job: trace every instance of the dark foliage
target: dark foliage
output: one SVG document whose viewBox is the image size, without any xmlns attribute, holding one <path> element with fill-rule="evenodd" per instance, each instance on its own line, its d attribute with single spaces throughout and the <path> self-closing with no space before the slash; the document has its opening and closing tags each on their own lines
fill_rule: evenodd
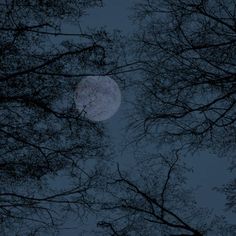
<svg viewBox="0 0 236 236">
<path fill-rule="evenodd" d="M 0 84 L 1 88 L 0 99 L 1 116 L 0 121 L 0 177 L 1 181 L 0 198 L 0 209 L 1 235 L 37 235 L 50 229 L 56 230 L 63 223 L 65 214 L 75 212 L 78 216 L 82 209 L 91 207 L 94 201 L 90 193 L 94 188 L 98 172 L 95 167 L 90 169 L 86 167 L 86 161 L 96 159 L 102 160 L 105 155 L 104 149 L 106 145 L 104 138 L 103 128 L 84 119 L 75 108 L 73 98 L 74 90 L 81 77 L 94 74 L 107 74 L 116 67 L 118 55 L 113 56 L 114 47 L 113 36 L 101 31 L 90 31 L 86 33 L 80 29 L 80 19 L 89 7 L 101 6 L 101 1 L 97 0 L 77 1 L 43 1 L 19 0 L 21 1 L 0 1 Z M 64 32 L 69 27 L 74 32 Z"/>
<path fill-rule="evenodd" d="M 167 155 L 157 155 L 151 159 L 147 157 L 129 172 L 123 171 L 118 167 L 116 174 L 113 174 L 108 183 L 105 191 L 108 195 L 102 206 L 102 210 L 107 214 L 97 225 L 103 230 L 101 235 L 124 236 L 134 236 L 138 235 L 143 236 L 157 235 L 170 236 L 180 236 L 231 235 L 235 235 L 235 226 L 229 224 L 219 217 L 214 217 L 209 210 L 200 208 L 194 197 L 194 189 L 186 189 L 187 179 L 184 177 L 189 170 L 181 160 L 179 150 L 174 153 Z"/>
<path fill-rule="evenodd" d="M 219 155 L 232 157 L 234 162 L 235 154 L 236 134 L 236 40 L 236 2 L 225 0 L 189 0 L 185 1 L 179 0 L 156 1 L 146 0 L 136 4 L 134 18 L 135 22 L 139 24 L 140 28 L 134 38 L 136 45 L 137 56 L 143 65 L 142 72 L 142 79 L 136 83 L 138 92 L 135 104 L 136 111 L 131 118 L 131 131 L 136 130 L 136 140 L 146 140 L 150 137 L 160 144 L 180 145 L 188 150 L 199 150 L 203 148 L 212 151 Z M 232 210 L 235 206 L 235 179 L 226 188 L 228 203 Z M 231 170 L 235 171 L 234 163 Z"/>
<path fill-rule="evenodd" d="M 211 146 L 229 151 L 235 149 L 235 105 L 236 101 L 235 80 L 236 73 L 235 69 L 236 29 L 235 1 L 219 0 L 210 1 L 206 0 L 200 0 L 176 1 L 169 0 L 165 1 L 143 1 L 136 5 L 136 14 L 134 18 L 141 26 L 140 31 L 136 34 L 134 39 L 137 43 L 138 56 L 143 63 L 143 78 L 137 103 L 138 119 L 134 123 L 140 122 L 144 127 L 144 133 L 154 130 L 162 142 L 164 138 L 176 141 L 177 140 L 194 147 Z"/>
</svg>

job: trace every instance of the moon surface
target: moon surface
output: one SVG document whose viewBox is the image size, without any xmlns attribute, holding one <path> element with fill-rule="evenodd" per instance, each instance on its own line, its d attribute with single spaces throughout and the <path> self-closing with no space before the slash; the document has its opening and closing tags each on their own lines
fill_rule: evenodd
<svg viewBox="0 0 236 236">
<path fill-rule="evenodd" d="M 75 93 L 75 100 L 76 108 L 88 119 L 92 121 L 103 121 L 108 119 L 112 117 L 116 112 L 118 110 L 121 103 L 121 93 L 119 87 L 115 81 L 108 76 L 88 76 L 80 81 L 80 82 L 77 86 Z"/>
</svg>

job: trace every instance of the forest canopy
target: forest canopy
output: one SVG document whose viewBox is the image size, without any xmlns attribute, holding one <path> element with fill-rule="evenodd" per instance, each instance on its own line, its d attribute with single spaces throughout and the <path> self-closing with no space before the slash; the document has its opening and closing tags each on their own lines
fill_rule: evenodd
<svg viewBox="0 0 236 236">
<path fill-rule="evenodd" d="M 83 18 L 91 8 L 103 8 L 107 1 L 95 0 L 64 0 L 58 1 L 38 0 L 0 1 L 0 178 L 0 233 L 5 236 L 18 235 L 60 235 L 69 219 L 76 219 L 76 224 L 82 224 L 88 220 L 90 216 L 95 217 L 97 227 L 88 230 L 88 235 L 139 236 L 209 236 L 213 235 L 230 236 L 236 235 L 236 225 L 229 222 L 225 216 L 214 215 L 211 210 L 200 206 L 195 197 L 195 188 L 188 186 L 187 174 L 191 171 L 185 158 L 194 151 L 206 150 L 212 151 L 226 161 L 230 161 L 230 172 L 235 173 L 236 114 L 236 0 L 226 0 L 142 0 L 134 1 L 131 14 L 134 30 L 132 34 L 96 27 L 92 29 L 80 26 Z M 105 123 L 93 122 L 83 117 L 75 107 L 73 94 L 77 84 L 84 76 L 111 76 L 120 86 L 123 92 L 131 91 L 132 102 L 127 105 L 129 111 L 123 116 L 127 125 L 125 144 L 133 150 L 126 155 L 134 160 L 128 168 L 117 163 L 122 153 L 114 154 L 115 147 Z M 216 186 L 216 190 L 226 196 L 226 208 L 234 215 L 236 211 L 236 178 L 222 186 Z"/>
</svg>

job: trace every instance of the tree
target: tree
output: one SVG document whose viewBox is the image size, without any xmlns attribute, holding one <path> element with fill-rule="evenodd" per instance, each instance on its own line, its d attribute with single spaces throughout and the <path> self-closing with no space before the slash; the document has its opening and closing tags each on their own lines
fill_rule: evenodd
<svg viewBox="0 0 236 236">
<path fill-rule="evenodd" d="M 117 174 L 112 174 L 113 177 L 107 185 L 107 192 L 109 194 L 101 208 L 108 214 L 97 224 L 102 230 L 101 235 L 105 235 L 128 236 L 134 235 L 189 236 L 218 235 L 236 235 L 235 227 L 226 223 L 219 217 L 215 217 L 206 209 L 201 209 L 195 201 L 194 197 L 194 190 L 185 188 L 186 180 L 185 174 L 188 169 L 180 158 L 179 150 L 172 154 L 156 156 L 152 158 L 147 158 L 143 161 L 139 163 L 138 168 L 133 168 L 129 173 L 120 170 L 118 165 Z"/>
<path fill-rule="evenodd" d="M 235 213 L 236 211 L 236 179 L 233 179 L 228 183 L 221 187 L 216 187 L 215 189 L 220 192 L 224 193 L 226 196 L 226 209 L 229 210 L 233 210 L 231 211 Z"/>
<path fill-rule="evenodd" d="M 81 29 L 78 33 L 64 32 L 66 24 L 71 24 L 75 27 L 80 28 L 80 19 L 88 8 L 102 5 L 100 0 L 89 0 L 85 1 L 73 0 L 68 1 L 28 0 L 17 1 L 0 1 L 0 60 L 1 64 L 0 73 L 0 82 L 1 86 L 0 101 L 1 116 L 0 127 L 0 176 L 1 180 L 0 199 L 0 213 L 1 231 L 3 235 L 40 235 L 40 232 L 51 228 L 57 230 L 64 219 L 65 213 L 75 213 L 92 206 L 94 199 L 90 193 L 94 189 L 99 171 L 95 166 L 96 158 L 102 160 L 105 155 L 106 143 L 102 126 L 85 120 L 74 107 L 73 100 L 73 91 L 80 78 L 87 75 L 99 75 L 115 73 L 119 60 L 118 52 L 114 54 L 115 49 L 113 41 L 116 37 L 116 45 L 120 44 L 116 35 L 110 35 L 104 31 L 95 30 L 85 32 Z M 68 182 L 66 186 L 56 186 L 57 181 Z M 91 169 L 91 163 L 95 167 Z"/>
<path fill-rule="evenodd" d="M 134 19 L 141 25 L 139 31 L 134 37 L 136 43 L 137 55 L 143 63 L 141 86 L 138 82 L 139 91 L 136 104 L 137 112 L 132 118 L 134 125 L 143 127 L 142 134 L 147 135 L 156 133 L 161 142 L 165 139 L 175 141 L 180 140 L 192 147 L 203 147 L 214 146 L 219 151 L 227 150 L 229 152 L 235 148 L 235 103 L 235 79 L 236 73 L 235 68 L 236 30 L 235 26 L 236 18 L 235 12 L 236 6 L 236 1 L 218 0 L 211 1 L 205 0 L 192 0 L 184 1 L 180 0 L 156 1 L 144 0 L 137 4 Z"/>
<path fill-rule="evenodd" d="M 138 91 L 135 103 L 136 111 L 131 114 L 131 130 L 137 129 L 135 140 L 145 140 L 149 137 L 161 145 L 170 144 L 180 145 L 186 147 L 188 151 L 204 148 L 223 156 L 228 155 L 234 159 L 236 128 L 236 86 L 235 54 L 236 46 L 236 2 L 225 0 L 189 0 L 185 1 L 179 0 L 156 1 L 144 0 L 137 4 L 135 8 L 134 20 L 139 23 L 140 27 L 134 37 L 136 44 L 137 56 L 143 65 L 140 81 L 136 83 Z M 233 180 L 224 189 L 229 201 L 228 204 L 232 210 L 235 206 L 235 180 Z"/>
</svg>

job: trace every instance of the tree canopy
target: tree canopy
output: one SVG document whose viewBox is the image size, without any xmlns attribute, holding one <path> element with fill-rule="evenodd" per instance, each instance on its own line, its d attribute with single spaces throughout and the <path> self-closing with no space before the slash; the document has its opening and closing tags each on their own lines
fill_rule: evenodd
<svg viewBox="0 0 236 236">
<path fill-rule="evenodd" d="M 190 171 L 185 161 L 186 151 L 206 149 L 213 150 L 219 155 L 231 156 L 231 171 L 235 170 L 234 156 L 236 131 L 235 127 L 236 119 L 236 4 L 235 0 L 140 0 L 134 5 L 132 18 L 137 30 L 131 37 L 126 37 L 118 32 L 109 32 L 103 29 L 86 29 L 81 26 L 81 20 L 89 8 L 104 6 L 102 0 L 63 0 L 59 1 L 39 0 L 0 1 L 0 153 L 0 227 L 2 235 L 57 235 L 68 217 L 75 216 L 82 220 L 85 213 L 96 211 L 98 217 L 98 230 L 91 231 L 94 235 L 133 236 L 139 235 L 184 236 L 203 236 L 212 235 L 232 236 L 236 234 L 236 226 L 227 222 L 224 217 L 214 216 L 209 209 L 201 209 L 196 201 L 194 189 L 187 187 L 186 174 Z M 85 76 L 108 75 L 117 79 L 120 74 L 127 80 L 127 85 L 134 95 L 130 112 L 128 128 L 134 135 L 128 141 L 158 146 L 158 150 L 152 155 L 146 155 L 136 145 L 135 150 L 141 156 L 128 171 L 118 165 L 114 168 L 114 160 L 111 154 L 113 147 L 103 125 L 85 119 L 75 107 L 74 100 L 74 91 L 79 81 Z M 218 191 L 225 193 L 227 209 L 235 213 L 236 203 L 236 179 L 217 187 Z M 165 152 L 160 152 L 162 144 Z"/>
</svg>

